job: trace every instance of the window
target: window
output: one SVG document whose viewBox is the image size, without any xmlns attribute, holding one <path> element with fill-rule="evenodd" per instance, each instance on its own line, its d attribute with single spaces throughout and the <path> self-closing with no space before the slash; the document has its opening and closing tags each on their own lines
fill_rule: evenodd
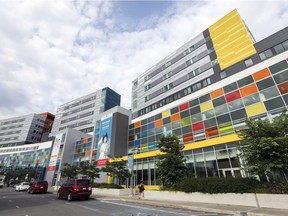
<svg viewBox="0 0 288 216">
<path fill-rule="evenodd" d="M 235 90 L 238 89 L 237 84 L 236 83 L 232 83 L 228 85 L 223 87 L 225 93 L 227 93 Z"/>
<path fill-rule="evenodd" d="M 273 87 L 266 89 L 262 90 L 260 93 L 262 100 L 268 100 L 275 97 L 279 95 L 279 92 L 277 87 L 273 86 Z"/>
<path fill-rule="evenodd" d="M 247 76 L 249 77 L 246 77 L 238 81 L 237 81 L 239 88 L 240 88 L 249 84 L 253 82 L 253 80 L 252 76 Z"/>
<path fill-rule="evenodd" d="M 198 57 L 196 56 L 195 55 L 192 59 L 193 63 L 197 61 L 198 61 Z"/>
<path fill-rule="evenodd" d="M 253 62 L 251 58 L 248 59 L 244 61 L 244 62 L 247 68 L 248 67 L 250 66 L 253 65 Z"/>
<path fill-rule="evenodd" d="M 264 103 L 267 110 L 268 111 L 278 108 L 283 107 L 284 109 L 284 103 L 282 99 L 280 98 L 282 97 L 277 97 L 279 98 L 275 98 L 268 101 L 265 101 Z"/>
<path fill-rule="evenodd" d="M 279 45 L 274 46 L 274 49 L 277 54 L 283 52 L 284 50 L 284 48 L 282 44 L 277 44 Z"/>
<path fill-rule="evenodd" d="M 221 73 L 220 71 L 220 78 L 222 79 L 226 77 L 227 76 L 226 71 L 222 71 Z"/>
<path fill-rule="evenodd" d="M 263 60 L 267 58 L 269 58 L 273 56 L 273 54 L 271 50 L 272 49 L 269 49 L 259 54 L 261 60 Z"/>
<path fill-rule="evenodd" d="M 282 44 L 285 50 L 288 50 L 288 40 L 282 43 Z"/>
<path fill-rule="evenodd" d="M 218 59 L 214 59 L 213 61 L 212 59 L 212 64 L 213 66 L 218 64 Z"/>
<path fill-rule="evenodd" d="M 260 102 L 260 97 L 258 93 L 251 95 L 244 98 L 243 99 L 245 106 L 248 106 L 254 104 L 258 102 Z"/>
</svg>

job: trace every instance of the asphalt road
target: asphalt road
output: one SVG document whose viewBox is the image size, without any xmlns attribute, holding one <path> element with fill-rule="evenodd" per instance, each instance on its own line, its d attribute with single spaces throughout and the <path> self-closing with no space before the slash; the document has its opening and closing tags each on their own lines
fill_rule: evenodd
<svg viewBox="0 0 288 216">
<path fill-rule="evenodd" d="M 18 192 L 14 191 L 14 188 L 0 188 L 0 215 L 3 216 L 75 216 L 140 216 L 210 216 L 223 215 L 225 214 L 220 214 L 204 212 L 200 212 L 182 209 L 167 208 L 131 203 L 112 198 L 110 199 L 91 199 L 87 201 L 83 200 L 76 200 L 68 203 L 67 200 L 59 200 L 56 198 L 56 194 L 49 193 L 45 194 L 29 194 L 26 192 Z"/>
</svg>

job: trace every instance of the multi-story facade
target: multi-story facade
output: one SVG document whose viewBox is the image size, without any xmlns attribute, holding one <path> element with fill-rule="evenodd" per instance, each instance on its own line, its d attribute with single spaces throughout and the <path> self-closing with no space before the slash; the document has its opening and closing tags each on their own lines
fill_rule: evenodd
<svg viewBox="0 0 288 216">
<path fill-rule="evenodd" d="M 47 117 L 40 114 L 28 114 L 30 115 L 26 115 L 7 119 L 1 120 L 0 121 L 0 148 L 4 147 L 13 146 L 17 146 L 25 144 L 38 143 L 39 143 L 42 137 L 45 124 Z"/>
<path fill-rule="evenodd" d="M 241 162 L 237 156 L 237 144 L 240 140 L 235 132 L 245 126 L 245 117 L 271 119 L 283 111 L 288 104 L 288 27 L 287 27 L 256 43 L 236 10 L 235 10 L 225 16 L 193 39 L 188 42 L 133 81 L 132 94 L 132 104 L 133 120 L 129 127 L 128 149 L 132 150 L 136 147 L 141 149 L 141 153 L 135 156 L 134 168 L 138 181 L 142 180 L 149 185 L 159 185 L 155 165 L 159 151 L 155 145 L 162 134 L 175 134 L 185 146 L 184 151 L 186 158 L 186 163 L 195 177 L 231 176 L 243 176 L 247 174 L 241 170 Z"/>
<path fill-rule="evenodd" d="M 62 131 L 67 128 L 71 128 L 87 133 L 94 131 L 94 120 L 95 116 L 107 110 L 120 104 L 121 96 L 108 87 L 107 87 L 102 89 L 82 97 L 76 99 L 62 105 L 57 108 L 55 119 L 52 130 L 50 136 L 54 136 Z"/>
</svg>

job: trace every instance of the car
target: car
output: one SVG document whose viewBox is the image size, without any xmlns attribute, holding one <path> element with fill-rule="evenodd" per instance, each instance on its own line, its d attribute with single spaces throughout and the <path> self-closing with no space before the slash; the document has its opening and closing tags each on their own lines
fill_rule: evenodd
<svg viewBox="0 0 288 216">
<path fill-rule="evenodd" d="M 23 182 L 15 186 L 15 191 L 23 191 L 28 190 L 29 186 L 29 183 L 27 182 Z"/>
<path fill-rule="evenodd" d="M 67 201 L 71 201 L 76 198 L 83 198 L 87 200 L 89 199 L 92 192 L 92 188 L 89 179 L 69 179 L 58 189 L 57 194 L 57 198 L 59 199 L 63 198 L 69 200 Z"/>
<path fill-rule="evenodd" d="M 30 182 L 29 188 L 27 192 L 32 194 L 37 193 L 47 193 L 48 187 L 48 182 L 46 181 L 35 181 L 31 183 Z"/>
</svg>

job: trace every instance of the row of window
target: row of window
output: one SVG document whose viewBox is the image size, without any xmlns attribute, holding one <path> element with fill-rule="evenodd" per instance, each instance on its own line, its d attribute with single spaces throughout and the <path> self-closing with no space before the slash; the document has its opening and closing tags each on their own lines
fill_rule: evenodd
<svg viewBox="0 0 288 216">
<path fill-rule="evenodd" d="M 2 122 L 1 121 L 0 125 L 4 125 L 16 123 L 25 121 L 25 118 L 21 118 L 23 119 L 18 119 L 10 121 Z"/>
<path fill-rule="evenodd" d="M 2 130 L 6 130 L 10 129 L 19 128 L 23 127 L 23 124 L 19 124 L 21 125 L 8 126 L 10 127 L 4 127 L 0 128 L 0 132 Z"/>
<path fill-rule="evenodd" d="M 91 108 L 95 107 L 95 103 L 94 103 L 87 105 L 83 107 L 78 108 L 73 110 L 71 110 L 68 112 L 62 114 L 62 118 L 63 117 L 74 114 L 78 112 L 80 112 Z"/>
<path fill-rule="evenodd" d="M 83 118 L 89 116 L 94 115 L 94 111 L 89 111 L 89 112 L 78 115 L 64 120 L 62 120 L 60 124 L 64 124 L 68 122 L 75 121 L 75 120 Z"/>
<path fill-rule="evenodd" d="M 86 98 L 82 100 L 69 105 L 63 107 L 64 112 L 66 110 L 74 107 L 88 102 L 96 99 L 96 95 L 94 95 L 88 98 Z"/>
</svg>

